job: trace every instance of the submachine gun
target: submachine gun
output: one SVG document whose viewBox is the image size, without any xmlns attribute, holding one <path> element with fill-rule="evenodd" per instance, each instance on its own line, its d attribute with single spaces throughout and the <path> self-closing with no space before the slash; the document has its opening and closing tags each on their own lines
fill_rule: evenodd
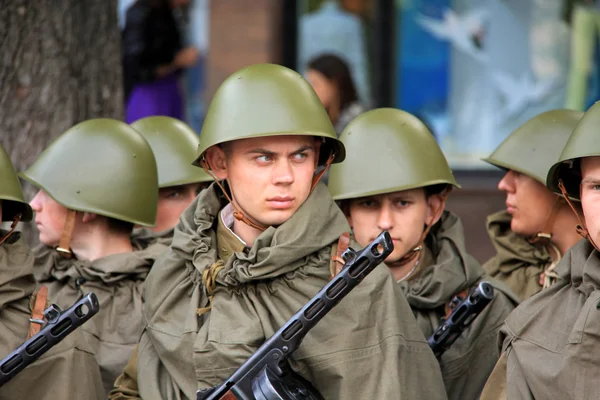
<svg viewBox="0 0 600 400">
<path fill-rule="evenodd" d="M 272 336 L 232 375 L 218 387 L 197 390 L 197 400 L 300 400 L 319 400 L 324 399 L 311 384 L 291 369 L 288 360 L 297 349 L 308 332 L 374 269 L 378 265 L 384 261 L 393 250 L 393 242 L 389 234 L 384 231 L 371 243 L 359 252 L 349 248 L 342 254 L 344 268 L 304 306 Z"/>
</svg>

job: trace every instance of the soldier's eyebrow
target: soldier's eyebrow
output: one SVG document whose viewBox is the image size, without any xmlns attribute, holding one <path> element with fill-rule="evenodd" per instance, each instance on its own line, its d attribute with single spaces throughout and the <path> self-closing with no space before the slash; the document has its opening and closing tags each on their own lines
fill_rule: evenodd
<svg viewBox="0 0 600 400">
<path fill-rule="evenodd" d="M 304 152 L 308 150 L 314 150 L 314 146 L 308 145 L 304 145 L 295 151 L 290 154 L 296 154 Z"/>
<path fill-rule="evenodd" d="M 272 156 L 276 154 L 275 152 L 262 148 L 254 148 L 256 149 L 252 149 L 246 152 L 246 154 L 259 154 Z"/>
<path fill-rule="evenodd" d="M 600 185 L 600 178 L 592 177 L 589 177 L 582 179 L 581 183 L 584 184 L 595 184 Z"/>
<path fill-rule="evenodd" d="M 272 156 L 276 155 L 277 153 L 273 151 L 262 148 L 255 148 L 255 149 L 248 150 L 246 154 L 258 154 Z M 310 150 L 314 150 L 314 146 L 309 145 L 305 145 L 290 153 L 291 154 L 297 154 L 306 151 Z"/>
</svg>

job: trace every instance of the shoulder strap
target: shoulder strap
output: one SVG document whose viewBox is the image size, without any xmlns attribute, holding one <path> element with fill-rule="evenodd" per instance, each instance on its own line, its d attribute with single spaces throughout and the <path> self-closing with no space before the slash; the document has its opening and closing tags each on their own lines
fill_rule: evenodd
<svg viewBox="0 0 600 400">
<path fill-rule="evenodd" d="M 44 323 L 44 312 L 47 306 L 48 290 L 47 286 L 41 286 L 37 292 L 32 297 L 31 315 L 30 322 L 27 339 L 29 339 L 35 335 L 40 332 L 41 328 Z"/>
<path fill-rule="evenodd" d="M 348 232 L 344 232 L 340 237 L 337 244 L 332 245 L 332 256 L 331 260 L 330 265 L 331 278 L 335 277 L 341 270 L 344 266 L 345 263 L 341 255 L 348 249 L 350 241 L 350 236 Z"/>
</svg>

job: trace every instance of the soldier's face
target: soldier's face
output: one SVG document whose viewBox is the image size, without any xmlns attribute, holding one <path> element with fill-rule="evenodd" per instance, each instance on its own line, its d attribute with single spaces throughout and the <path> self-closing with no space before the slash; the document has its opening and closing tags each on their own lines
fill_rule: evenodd
<svg viewBox="0 0 600 400">
<path fill-rule="evenodd" d="M 543 231 L 548 218 L 557 199 L 557 196 L 551 192 L 548 188 L 536 180 L 526 175 L 510 170 L 506 174 L 498 184 L 498 188 L 506 193 L 506 205 L 508 213 L 511 215 L 511 230 L 518 234 L 526 236 L 532 236 Z"/>
<path fill-rule="evenodd" d="M 182 213 L 194 200 L 202 187 L 206 187 L 207 184 L 194 183 L 192 184 L 163 188 L 159 190 L 159 195 L 156 220 L 156 225 L 150 229 L 157 232 L 169 230 L 176 226 Z"/>
<path fill-rule="evenodd" d="M 581 165 L 582 179 L 580 191 L 580 198 L 585 222 L 590 235 L 596 244 L 600 243 L 600 157 L 587 157 L 582 160 Z"/>
<path fill-rule="evenodd" d="M 371 242 L 385 229 L 389 232 L 393 240 L 394 250 L 390 256 L 386 259 L 386 263 L 394 263 L 418 245 L 426 225 L 431 225 L 438 221 L 443 210 L 443 199 L 436 195 L 426 198 L 424 189 L 420 188 L 387 194 L 354 199 L 350 201 L 347 218 L 354 232 L 355 239 L 361 246 L 365 246 Z"/>
<path fill-rule="evenodd" d="M 255 222 L 268 226 L 277 226 L 288 220 L 304 202 L 308 198 L 318 159 L 319 143 L 313 136 L 279 136 L 277 137 L 253 138 L 234 141 L 228 144 L 225 151 L 215 146 L 209 150 L 207 157 L 213 171 L 218 179 L 226 179 L 232 192 L 234 203 L 245 215 Z"/>
<path fill-rule="evenodd" d="M 35 222 L 39 232 L 39 241 L 45 245 L 52 247 L 58 246 L 66 219 L 68 209 L 58 203 L 45 192 L 40 190 L 29 204 L 35 213 Z"/>
</svg>

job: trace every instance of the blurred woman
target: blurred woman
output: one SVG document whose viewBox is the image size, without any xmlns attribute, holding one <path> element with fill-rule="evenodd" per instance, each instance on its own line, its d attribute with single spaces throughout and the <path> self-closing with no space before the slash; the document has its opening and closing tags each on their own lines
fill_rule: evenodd
<svg viewBox="0 0 600 400">
<path fill-rule="evenodd" d="M 174 9 L 186 6 L 190 0 L 138 0 L 127 10 L 125 27 L 123 34 L 123 58 L 126 106 L 126 122 L 130 123 L 147 116 L 158 115 L 169 116 L 179 119 L 183 119 L 183 98 L 178 82 L 178 76 L 182 70 L 195 64 L 199 55 L 198 50 L 192 47 L 183 48 L 181 36 L 173 13 Z"/>
<path fill-rule="evenodd" d="M 338 135 L 339 136 L 347 124 L 366 109 L 359 102 L 356 89 L 348 66 L 341 58 L 332 54 L 324 54 L 316 58 L 309 62 L 306 77 L 311 84 L 328 113 Z"/>
</svg>

